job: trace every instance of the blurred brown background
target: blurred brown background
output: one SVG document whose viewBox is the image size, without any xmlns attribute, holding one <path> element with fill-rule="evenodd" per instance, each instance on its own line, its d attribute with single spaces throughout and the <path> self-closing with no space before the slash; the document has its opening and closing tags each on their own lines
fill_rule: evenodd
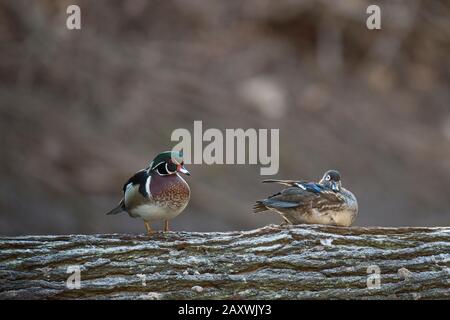
<svg viewBox="0 0 450 320">
<path fill-rule="evenodd" d="M 7 0 L 0 3 L 0 133 L 1 144 L 0 171 L 0 234 L 12 234 L 144 232 L 143 223 L 126 215 L 104 216 L 120 200 L 122 184 L 136 171 L 144 167 L 158 152 L 172 148 L 171 133 L 176 128 L 192 129 L 194 120 L 203 120 L 203 128 L 280 128 L 280 171 L 276 178 L 318 179 L 326 169 L 335 168 L 341 170 L 344 185 L 353 191 L 359 199 L 360 213 L 355 225 L 402 226 L 450 225 L 450 1 L 324 1 L 290 0 L 202 1 L 198 0 L 114 1 Z M 260 184 L 259 166 L 222 166 L 190 165 L 192 198 L 187 210 L 171 223 L 174 230 L 207 231 L 247 229 L 281 221 L 275 214 L 250 215 L 252 202 L 276 191 L 278 187 Z M 366 7 L 374 3 L 380 5 L 382 12 L 382 30 L 371 31 L 366 28 Z M 66 7 L 77 3 L 82 9 L 82 30 L 66 30 Z"/>
</svg>

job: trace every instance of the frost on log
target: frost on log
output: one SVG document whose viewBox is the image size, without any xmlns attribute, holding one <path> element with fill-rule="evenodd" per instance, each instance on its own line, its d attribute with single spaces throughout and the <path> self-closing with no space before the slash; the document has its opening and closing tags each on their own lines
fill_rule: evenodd
<svg viewBox="0 0 450 320">
<path fill-rule="evenodd" d="M 182 232 L 158 233 L 151 237 L 136 235 L 80 235 L 0 237 L 0 298 L 5 299 L 261 299 L 375 299 L 381 298 L 396 299 L 450 299 L 450 228 L 347 228 L 316 226 L 299 226 L 293 227 L 269 226 L 264 228 L 242 232 L 216 232 L 204 233 Z M 68 278 L 74 275 L 73 270 L 79 267 L 80 289 L 67 286 Z M 380 272 L 378 284 L 375 273 L 378 267 Z"/>
</svg>

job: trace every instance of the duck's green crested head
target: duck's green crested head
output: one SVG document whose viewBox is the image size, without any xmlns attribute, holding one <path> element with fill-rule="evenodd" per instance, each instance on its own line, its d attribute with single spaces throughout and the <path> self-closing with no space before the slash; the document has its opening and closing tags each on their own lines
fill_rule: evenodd
<svg viewBox="0 0 450 320">
<path fill-rule="evenodd" d="M 187 175 L 190 175 L 189 171 L 184 167 L 184 161 L 182 152 L 176 151 L 166 151 L 158 154 L 149 165 L 149 170 L 156 173 L 160 175 L 167 175 L 176 174 L 178 171 Z"/>
</svg>

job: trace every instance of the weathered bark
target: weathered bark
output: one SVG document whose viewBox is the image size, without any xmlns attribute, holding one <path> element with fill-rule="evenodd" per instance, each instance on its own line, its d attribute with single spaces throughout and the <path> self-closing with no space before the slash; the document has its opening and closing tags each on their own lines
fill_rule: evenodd
<svg viewBox="0 0 450 320">
<path fill-rule="evenodd" d="M 413 299 L 450 299 L 450 228 L 345 228 L 318 226 L 301 226 L 291 227 L 270 226 L 246 232 L 202 233 L 181 232 L 157 233 L 153 237 L 130 235 L 81 235 L 0 237 L 0 298 L 15 299 L 34 298 L 57 299 L 77 298 L 160 299 L 198 299 L 202 298 L 225 299 L 235 298 L 240 299 L 366 299 L 386 298 Z M 78 265 L 81 270 L 81 289 L 70 289 L 65 285 L 68 278 L 67 267 Z M 381 273 L 381 283 L 379 288 L 368 289 L 368 266 L 379 266 Z"/>
</svg>

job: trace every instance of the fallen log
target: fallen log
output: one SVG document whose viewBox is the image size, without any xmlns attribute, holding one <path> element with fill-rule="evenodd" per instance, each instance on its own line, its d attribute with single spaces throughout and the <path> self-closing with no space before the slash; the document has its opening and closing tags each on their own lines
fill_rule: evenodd
<svg viewBox="0 0 450 320">
<path fill-rule="evenodd" d="M 115 234 L 0 237 L 0 299 L 384 299 L 450 299 L 450 227 L 423 228 L 337 227 L 309 225 L 296 226 L 268 226 L 257 230 L 234 232 L 179 232 L 157 233 L 152 236 Z"/>
</svg>

